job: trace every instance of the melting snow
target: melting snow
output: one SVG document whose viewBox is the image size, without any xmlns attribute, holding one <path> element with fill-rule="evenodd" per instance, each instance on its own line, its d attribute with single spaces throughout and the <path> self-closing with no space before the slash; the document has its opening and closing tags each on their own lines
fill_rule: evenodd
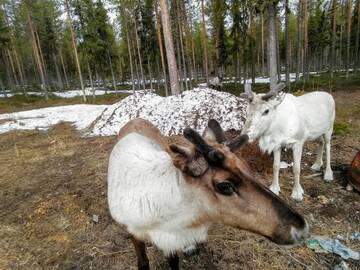
<svg viewBox="0 0 360 270">
<path fill-rule="evenodd" d="M 120 128 L 130 120 L 139 117 L 149 120 L 159 128 L 163 134 L 167 135 L 180 134 L 186 126 L 190 126 L 200 131 L 204 130 L 208 120 L 213 118 L 219 121 L 225 130 L 233 128 L 239 130 L 242 128 L 245 119 L 246 101 L 231 94 L 206 88 L 198 88 L 190 91 L 186 91 L 179 95 L 167 97 L 162 97 L 150 92 L 137 92 L 112 105 L 72 105 L 46 108 L 14 113 L 0 115 L 0 134 L 15 129 L 46 129 L 51 126 L 63 121 L 70 122 L 78 129 L 91 128 L 86 135 L 91 136 L 104 136 L 117 134 Z"/>
<path fill-rule="evenodd" d="M 82 96 L 82 90 L 68 90 L 70 91 L 54 92 L 49 92 L 49 95 L 54 95 L 58 97 L 65 98 L 71 98 L 79 96 Z M 112 90 L 104 91 L 106 90 L 95 89 L 94 91 L 94 95 L 97 96 L 106 94 L 132 94 L 133 90 Z M 28 95 L 44 96 L 44 92 L 27 92 Z M 88 96 L 92 96 L 93 92 L 91 88 L 85 88 L 85 95 Z M 15 95 L 13 92 L 7 91 L 6 90 L 6 95 L 7 97 L 11 97 Z M 0 98 L 4 98 L 5 96 L 3 92 L 0 92 Z M 146 89 L 145 92 L 150 92 L 153 90 L 149 89 Z M 15 93 L 18 95 L 23 95 L 23 93 L 19 92 Z M 144 90 L 135 90 L 137 92 L 144 92 Z"/>
<path fill-rule="evenodd" d="M 42 130 L 47 129 L 51 126 L 63 122 L 70 122 L 78 129 L 83 129 L 89 126 L 108 106 L 104 105 L 74 105 L 51 107 L 26 111 L 6 114 L 0 114 L 0 133 L 4 133 L 13 130 L 25 130 L 38 129 Z"/>
</svg>

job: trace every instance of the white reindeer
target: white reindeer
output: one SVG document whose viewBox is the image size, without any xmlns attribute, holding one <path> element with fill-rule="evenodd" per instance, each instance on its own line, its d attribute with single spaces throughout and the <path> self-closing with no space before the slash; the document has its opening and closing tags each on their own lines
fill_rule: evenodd
<svg viewBox="0 0 360 270">
<path fill-rule="evenodd" d="M 295 244 L 308 235 L 308 227 L 303 217 L 293 210 L 282 200 L 253 178 L 245 161 L 231 152 L 241 146 L 247 139 L 246 135 L 238 137 L 228 143 L 220 126 L 215 120 L 210 120 L 203 137 L 190 128 L 185 129 L 184 135 L 192 144 L 168 144 L 157 128 L 144 119 L 136 119 L 131 121 L 120 130 L 117 143 L 111 153 L 108 171 L 108 201 L 111 215 L 118 223 L 123 224 L 131 235 L 137 256 L 139 269 L 150 269 L 144 241 L 151 241 L 168 256 L 171 269 L 178 269 L 178 258 L 176 253 L 191 245 L 206 241 L 208 227 L 212 222 L 223 223 L 260 234 L 279 244 Z"/>
<path fill-rule="evenodd" d="M 209 78 L 209 82 L 208 87 L 212 88 L 216 90 L 220 90 L 221 89 L 223 85 L 222 81 L 222 77 L 218 76 L 214 76 L 216 77 L 211 77 Z"/>
<path fill-rule="evenodd" d="M 294 165 L 293 164 L 294 184 L 291 196 L 294 199 L 299 201 L 303 200 L 303 190 L 300 184 L 300 167 L 303 145 L 305 141 L 312 140 L 319 140 L 319 145 L 316 160 L 311 168 L 314 170 L 320 170 L 323 164 L 323 155 L 324 141 L 326 148 L 326 167 L 324 175 L 324 180 L 329 181 L 333 180 L 333 175 L 330 164 L 331 157 L 330 150 L 330 144 L 335 116 L 335 103 L 333 98 L 329 93 L 319 91 L 308 93 L 298 97 L 291 94 L 279 93 L 286 85 L 280 82 L 274 90 L 266 94 L 256 94 L 252 92 L 249 84 L 245 85 L 245 94 L 250 102 L 247 111 L 247 118 L 241 134 L 248 134 L 250 142 L 259 139 L 259 145 L 262 150 L 269 153 L 273 152 L 274 159 L 273 168 L 273 181 L 270 188 L 274 193 L 278 195 L 280 191 L 279 180 L 280 156 L 282 147 L 292 148 Z"/>
</svg>

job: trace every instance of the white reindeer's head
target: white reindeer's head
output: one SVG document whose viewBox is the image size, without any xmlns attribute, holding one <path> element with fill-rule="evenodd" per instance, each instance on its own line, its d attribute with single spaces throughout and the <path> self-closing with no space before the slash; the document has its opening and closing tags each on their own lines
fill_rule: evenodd
<svg viewBox="0 0 360 270">
<path fill-rule="evenodd" d="M 276 109 L 283 99 L 279 93 L 285 86 L 286 84 L 280 83 L 271 91 L 266 94 L 257 94 L 251 91 L 251 84 L 245 84 L 245 93 L 241 95 L 249 100 L 249 104 L 247 110 L 247 115 L 245 124 L 241 134 L 247 134 L 250 142 L 254 141 L 256 139 L 266 132 L 271 124 L 275 117 Z"/>
</svg>

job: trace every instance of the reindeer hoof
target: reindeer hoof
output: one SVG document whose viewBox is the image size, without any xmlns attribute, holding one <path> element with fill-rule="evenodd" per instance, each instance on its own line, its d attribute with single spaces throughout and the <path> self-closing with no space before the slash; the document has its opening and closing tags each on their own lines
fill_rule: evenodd
<svg viewBox="0 0 360 270">
<path fill-rule="evenodd" d="M 331 171 L 326 171 L 324 175 L 324 178 L 325 182 L 329 182 L 333 180 L 333 172 Z"/>
<path fill-rule="evenodd" d="M 279 185 L 271 185 L 269 188 L 274 194 L 279 195 L 280 191 L 280 189 Z"/>
<path fill-rule="evenodd" d="M 311 166 L 311 170 L 316 171 L 320 171 L 322 166 L 322 164 L 319 164 L 315 163 Z"/>
<path fill-rule="evenodd" d="M 292 193 L 291 196 L 291 197 L 293 200 L 301 202 L 303 199 L 303 195 L 301 194 L 296 194 Z"/>
<path fill-rule="evenodd" d="M 303 190 L 301 187 L 297 189 L 293 189 L 291 196 L 291 198 L 295 200 L 296 201 L 302 201 L 303 199 Z"/>
</svg>

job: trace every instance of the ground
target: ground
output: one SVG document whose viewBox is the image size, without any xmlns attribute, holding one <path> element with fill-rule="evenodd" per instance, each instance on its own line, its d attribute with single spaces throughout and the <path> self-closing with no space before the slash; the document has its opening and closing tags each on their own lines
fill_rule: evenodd
<svg viewBox="0 0 360 270">
<path fill-rule="evenodd" d="M 115 137 L 81 138 L 81 134 L 68 124 L 62 123 L 47 131 L 12 132 L 0 135 L 0 269 L 136 269 L 136 257 L 130 240 L 125 230 L 111 219 L 107 206 L 106 195 L 106 179 L 108 156 L 115 142 Z M 214 225 L 209 232 L 209 242 L 200 247 L 199 254 L 191 256 L 181 256 L 181 269 L 331 269 L 342 260 L 334 254 L 318 254 L 304 246 L 287 249 L 278 246 L 261 237 L 220 225 Z M 350 233 L 360 230 L 360 193 L 346 191 L 344 176 L 335 171 L 335 181 L 326 184 L 319 176 L 306 177 L 314 173 L 308 170 L 314 159 L 315 143 L 309 143 L 304 150 L 302 165 L 302 182 L 306 197 L 302 203 L 296 203 L 290 199 L 292 184 L 291 169 L 281 170 L 281 196 L 300 212 L 306 216 L 310 224 L 312 234 L 324 235 L 333 238 L 340 234 L 346 236 Z M 348 164 L 359 149 L 360 133 L 360 91 L 336 91 L 334 95 L 337 106 L 336 133 L 333 138 L 332 164 L 336 167 L 342 164 Z M 262 156 L 259 164 L 257 151 L 249 148 L 241 154 L 249 159 L 260 180 L 270 185 L 271 173 L 271 157 Z M 149 244 L 148 251 L 151 267 L 155 269 L 167 269 L 164 258 L 156 248 Z M 360 250 L 360 241 L 347 241 L 342 242 L 355 250 Z M 360 261 L 347 260 L 352 269 L 360 269 Z M 290 154 L 285 152 L 284 159 L 290 161 Z"/>
</svg>

